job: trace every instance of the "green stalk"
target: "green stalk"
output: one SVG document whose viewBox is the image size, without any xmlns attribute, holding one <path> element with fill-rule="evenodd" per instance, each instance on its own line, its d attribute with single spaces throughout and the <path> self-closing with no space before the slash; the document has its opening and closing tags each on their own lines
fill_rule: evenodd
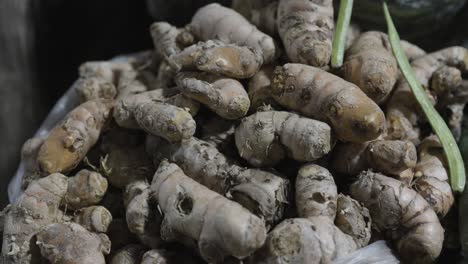
<svg viewBox="0 0 468 264">
<path fill-rule="evenodd" d="M 352 11 L 353 5 L 353 0 L 341 0 L 339 12 L 335 32 L 333 42 L 332 51 L 331 64 L 333 68 L 341 67 L 343 63 L 344 54 L 346 43 L 346 38 L 351 18 Z"/>
<path fill-rule="evenodd" d="M 448 163 L 450 178 L 450 183 L 453 191 L 459 193 L 463 192 L 465 185 L 465 170 L 463 160 L 460 151 L 452 134 L 445 122 L 430 102 L 424 90 L 416 78 L 400 43 L 400 39 L 397 31 L 394 25 L 387 6 L 384 1 L 383 7 L 388 28 L 388 34 L 392 49 L 401 71 L 409 85 L 417 101 L 421 107 L 433 130 L 439 138 L 443 148 Z"/>
</svg>

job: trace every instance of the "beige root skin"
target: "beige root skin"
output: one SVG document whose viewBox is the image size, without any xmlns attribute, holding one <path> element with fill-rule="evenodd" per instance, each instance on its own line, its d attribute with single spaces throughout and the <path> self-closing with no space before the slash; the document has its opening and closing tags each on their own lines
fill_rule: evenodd
<svg viewBox="0 0 468 264">
<path fill-rule="evenodd" d="M 415 191 L 406 186 L 401 182 L 378 173 L 368 171 L 362 173 L 357 180 L 351 185 L 350 192 L 351 196 L 358 201 L 363 203 L 369 210 L 372 217 L 373 225 L 394 243 L 396 249 L 403 261 L 408 261 L 412 263 L 432 263 L 440 254 L 442 247 L 444 235 L 444 231 L 435 212 L 431 208 L 424 198 Z"/>
<path fill-rule="evenodd" d="M 57 172 L 67 172 L 76 167 L 90 149 L 97 141 L 110 113 L 111 103 L 107 101 L 97 100 L 91 100 L 80 105 L 72 111 L 52 129 L 40 148 L 37 159 L 41 170 L 44 174 L 49 174 Z"/>
<path fill-rule="evenodd" d="M 414 107 L 418 105 L 413 95 L 407 82 L 401 79 L 395 89 L 387 105 L 387 110 L 386 114 L 387 120 L 387 138 L 391 139 L 410 140 L 418 145 L 419 137 L 418 124 L 423 120 L 420 107 Z M 411 64 L 416 77 L 423 87 L 429 88 L 431 78 L 434 73 L 443 66 L 453 66 L 465 73 L 468 69 L 468 50 L 462 47 L 450 47 L 426 55 L 415 59 Z"/>
<path fill-rule="evenodd" d="M 145 247 L 141 245 L 137 244 L 130 244 L 119 250 L 114 254 L 113 255 L 111 259 L 110 264 L 140 264 L 142 259 L 142 257 L 145 251 Z"/>
<path fill-rule="evenodd" d="M 334 144 L 331 128 L 326 123 L 303 117 L 289 112 L 279 111 L 265 111 L 256 113 L 243 119 L 241 123 L 236 130 L 235 139 L 237 148 L 241 157 L 245 159 L 252 165 L 258 167 L 268 166 L 272 167 L 288 156 L 294 160 L 303 161 L 314 161 L 327 154 L 332 148 Z"/>
<path fill-rule="evenodd" d="M 296 205 L 299 217 L 305 218 L 309 217 L 320 216 L 328 217 L 331 221 L 335 218 L 337 206 L 337 189 L 333 177 L 328 170 L 320 166 L 313 164 L 308 164 L 300 167 L 296 180 Z"/>
<path fill-rule="evenodd" d="M 108 187 L 108 183 L 106 178 L 105 178 L 99 173 L 87 170 L 82 170 L 74 176 L 68 178 L 68 189 L 63 201 L 67 208 L 74 210 L 89 206 L 94 205 L 100 202 L 104 196 L 106 192 Z"/>
<path fill-rule="evenodd" d="M 37 234 L 37 244 L 41 250 L 41 254 L 52 263 L 61 264 L 74 264 L 85 263 L 106 264 L 104 256 L 110 253 L 111 242 L 105 234 L 96 234 L 90 232 L 80 225 L 73 223 L 55 223 L 47 226 Z"/>
<path fill-rule="evenodd" d="M 150 27 L 150 32 L 156 52 L 165 59 L 169 59 L 171 56 L 180 52 L 180 48 L 177 46 L 176 39 L 180 32 L 177 28 L 173 26 L 166 22 L 154 22 Z"/>
<path fill-rule="evenodd" d="M 430 89 L 438 96 L 444 96 L 450 93 L 462 84 L 462 76 L 461 72 L 458 68 L 447 66 L 442 66 L 433 73 L 430 82 Z"/>
<path fill-rule="evenodd" d="M 171 58 L 176 66 L 177 65 L 178 70 L 197 70 L 210 73 L 223 75 L 229 77 L 237 79 L 244 79 L 252 77 L 258 70 L 261 66 L 263 62 L 261 55 L 251 48 L 244 46 L 240 46 L 233 44 L 228 44 L 218 41 L 209 40 L 205 42 L 200 42 L 185 49 Z"/>
<path fill-rule="evenodd" d="M 23 145 L 21 151 L 21 160 L 24 166 L 24 174 L 22 179 L 21 188 L 23 191 L 27 188 L 30 183 L 41 178 L 41 174 L 37 158 L 39 150 L 45 140 L 45 137 L 34 137 L 27 140 Z"/>
<path fill-rule="evenodd" d="M 329 0 L 319 1 L 295 0 L 280 0 L 278 6 L 278 11 L 277 25 L 279 34 L 282 40 L 289 58 L 291 62 L 305 64 L 320 67 L 328 65 L 331 56 L 334 25 L 333 14 L 333 1 Z"/>
<path fill-rule="evenodd" d="M 227 78 L 220 76 L 206 73 L 194 72 L 182 72 L 177 75 L 175 80 L 178 88 L 184 95 L 203 104 L 220 116 L 227 119 L 238 119 L 246 115 L 249 109 L 250 105 L 249 97 L 242 84 L 238 80 Z"/>
<path fill-rule="evenodd" d="M 40 256 L 38 249 L 30 246 L 33 245 L 32 239 L 35 234 L 47 225 L 60 220 L 62 213 L 59 209 L 62 200 L 67 190 L 67 177 L 61 174 L 56 173 L 40 179 L 31 183 L 25 191 L 14 204 L 11 205 L 7 214 L 5 215 L 3 229 L 2 258 L 2 263 L 35 263 L 34 260 L 38 260 Z"/>
<path fill-rule="evenodd" d="M 373 31 L 362 33 L 359 37 L 347 51 L 345 60 L 343 65 L 344 75 L 344 79 L 355 84 L 360 88 L 373 100 L 377 103 L 382 103 L 391 92 L 397 80 L 399 73 L 397 63 L 392 53 L 390 44 L 387 35 L 381 32 Z"/>
<path fill-rule="evenodd" d="M 84 227 L 91 232 L 100 233 L 106 233 L 112 220 L 112 216 L 110 212 L 106 208 L 102 206 L 91 206 L 84 208 L 80 209 L 74 213 L 74 221 Z"/>
<path fill-rule="evenodd" d="M 177 164 L 185 171 L 188 176 L 212 190 L 221 194 L 228 194 L 232 195 L 234 200 L 255 214 L 263 218 L 268 225 L 275 223 L 283 218 L 284 210 L 287 201 L 289 184 L 288 180 L 266 171 L 241 167 L 237 165 L 233 161 L 229 159 L 212 145 L 204 141 L 194 138 L 171 144 L 163 140 L 152 137 L 148 137 L 147 142 L 147 150 L 154 155 L 156 165 L 163 159 L 166 159 Z"/>
<path fill-rule="evenodd" d="M 430 205 L 439 217 L 442 218 L 447 214 L 453 205 L 455 199 L 448 181 L 448 172 L 445 166 L 446 164 L 444 153 L 437 136 L 433 135 L 424 139 L 419 146 L 419 159 L 415 169 L 416 175 L 413 187 Z"/>
<path fill-rule="evenodd" d="M 248 94 L 250 99 L 251 105 L 251 112 L 255 112 L 258 109 L 266 105 L 270 105 L 275 107 L 276 103 L 271 95 L 271 88 L 274 72 L 275 67 L 272 63 L 268 65 L 264 65 L 249 81 L 248 86 Z"/>
<path fill-rule="evenodd" d="M 262 246 L 266 237 L 266 229 L 263 221 L 238 204 L 229 200 L 187 177 L 177 165 L 163 161 L 156 172 L 151 187 L 152 195 L 157 201 L 164 215 L 161 233 L 164 239 L 169 239 L 175 233 L 185 236 L 197 241 L 201 256 L 208 262 L 219 262 L 228 256 L 234 256 L 241 259 L 246 257 Z"/>
<path fill-rule="evenodd" d="M 276 69 L 272 87 L 273 98 L 281 105 L 291 110 L 300 112 L 304 116 L 327 122 L 333 129 L 339 139 L 346 142 L 364 142 L 375 139 L 383 133 L 385 126 L 385 117 L 381 109 L 355 85 L 327 72 L 314 67 L 300 64 L 286 64 Z"/>
<path fill-rule="evenodd" d="M 369 242 L 371 238 L 371 225 L 372 223 L 369 211 L 358 202 L 350 197 L 339 193 L 337 201 L 337 208 L 336 213 L 335 224 L 343 233 L 347 234 L 353 238 L 359 248 L 366 246 Z"/>
<path fill-rule="evenodd" d="M 241 15 L 232 9 L 224 7 L 218 4 L 214 3 L 205 6 L 201 8 L 195 13 L 189 26 L 191 32 L 199 39 L 205 41 L 214 39 L 219 40 L 225 43 L 251 47 L 260 56 L 260 60 L 265 63 L 272 62 L 275 58 L 277 53 L 274 41 L 271 37 L 260 31 L 253 25 L 249 22 Z"/>
</svg>

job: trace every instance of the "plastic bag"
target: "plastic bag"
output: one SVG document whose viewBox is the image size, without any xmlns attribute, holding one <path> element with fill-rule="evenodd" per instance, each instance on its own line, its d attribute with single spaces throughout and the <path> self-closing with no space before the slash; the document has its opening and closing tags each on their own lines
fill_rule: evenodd
<svg viewBox="0 0 468 264">
<path fill-rule="evenodd" d="M 333 264 L 397 264 L 401 262 L 395 257 L 392 251 L 388 246 L 384 240 L 380 240 L 358 250 L 344 257 L 337 260 L 333 261 Z"/>
</svg>

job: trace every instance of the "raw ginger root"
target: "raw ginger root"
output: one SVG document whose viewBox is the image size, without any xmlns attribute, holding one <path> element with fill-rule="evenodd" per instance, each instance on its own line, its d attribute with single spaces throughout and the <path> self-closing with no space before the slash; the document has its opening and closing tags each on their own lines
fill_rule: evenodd
<svg viewBox="0 0 468 264">
<path fill-rule="evenodd" d="M 385 125 L 385 117 L 381 109 L 355 85 L 344 80 L 332 74 L 314 67 L 300 64 L 286 64 L 276 69 L 272 87 L 272 94 L 274 99 L 281 105 L 291 110 L 296 111 L 307 117 L 327 122 L 333 129 L 339 139 L 346 142 L 365 142 L 375 139 L 383 133 Z"/>
<path fill-rule="evenodd" d="M 250 102 L 249 97 L 242 84 L 237 80 L 207 73 L 197 72 L 179 72 L 176 77 L 175 80 L 177 87 L 183 95 L 201 103 L 223 118 L 230 119 L 238 119 L 246 115 L 250 107 Z"/>
<path fill-rule="evenodd" d="M 38 153 L 46 137 L 34 137 L 27 140 L 23 145 L 21 151 L 21 160 L 23 163 L 24 168 L 24 172 L 21 185 L 21 189 L 24 190 L 27 188 L 30 183 L 41 178 L 41 173 L 37 159 Z"/>
<path fill-rule="evenodd" d="M 40 255 L 38 249 L 34 247 L 33 236 L 47 225 L 61 220 L 62 213 L 59 208 L 62 200 L 66 193 L 68 184 L 67 177 L 59 173 L 55 173 L 31 183 L 14 204 L 12 204 L 4 218 L 2 252 L 2 263 L 34 263 L 30 261 L 39 259 Z"/>
<path fill-rule="evenodd" d="M 67 208 L 74 210 L 89 206 L 94 205 L 100 202 L 104 196 L 107 190 L 108 185 L 107 179 L 100 174 L 96 172 L 90 171 L 85 169 L 80 171 L 74 176 L 68 178 L 68 189 L 63 201 Z"/>
<path fill-rule="evenodd" d="M 74 221 L 87 229 L 88 231 L 98 233 L 106 233 L 112 220 L 112 216 L 110 212 L 106 208 L 102 206 L 92 206 L 84 208 L 75 211 L 74 216 Z"/>
<path fill-rule="evenodd" d="M 438 216 L 442 219 L 449 211 L 453 205 L 455 199 L 448 181 L 448 172 L 446 168 L 446 162 L 443 149 L 436 135 L 432 135 L 422 140 L 422 141 L 418 148 L 419 152 L 419 159 L 415 169 L 415 179 L 412 187 L 426 200 Z"/>
<path fill-rule="evenodd" d="M 255 54 L 260 56 L 260 64 L 272 62 L 278 56 L 273 38 L 260 31 L 240 14 L 232 9 L 224 7 L 216 3 L 213 3 L 200 8 L 193 17 L 191 22 L 187 27 L 189 31 L 198 39 L 202 41 L 215 40 L 219 40 L 227 44 L 233 44 L 241 46 L 246 46 L 252 48 Z"/>
<path fill-rule="evenodd" d="M 329 0 L 318 1 L 296 0 L 279 0 L 277 15 L 277 25 L 279 34 L 282 40 L 288 57 L 292 63 L 300 63 L 320 67 L 328 65 L 331 56 L 332 48 L 332 41 L 334 28 L 333 11 L 333 1 Z"/>
<path fill-rule="evenodd" d="M 432 263 L 439 255 L 441 251 L 444 237 L 444 231 L 436 214 L 431 207 L 421 195 L 398 180 L 376 173 L 369 171 L 365 171 L 359 175 L 358 179 L 350 186 L 350 193 L 353 198 L 362 203 L 369 209 L 372 219 L 374 227 L 383 233 L 385 237 L 392 241 L 402 261 L 407 261 L 411 263 Z"/>
<path fill-rule="evenodd" d="M 109 254 L 111 245 L 110 241 L 106 235 L 101 233 L 97 234 L 90 232 L 80 225 L 75 223 L 55 223 L 47 226 L 37 234 L 37 244 L 41 251 L 42 256 L 52 263 L 61 264 L 76 264 L 85 263 L 106 264 L 105 255 Z"/>
<path fill-rule="evenodd" d="M 417 150 L 413 143 L 409 141 L 393 140 L 387 140 L 379 139 L 373 141 L 362 143 L 341 143 L 334 149 L 334 153 L 331 165 L 336 172 L 348 175 L 356 175 L 361 172 L 368 169 L 372 169 L 378 172 L 384 173 L 400 180 L 409 186 L 412 181 L 417 160 Z"/>
<path fill-rule="evenodd" d="M 67 172 L 76 167 L 95 143 L 96 143 L 105 124 L 109 116 L 111 105 L 110 101 L 96 100 L 90 100 L 80 105 L 66 115 L 64 119 L 59 122 L 51 131 L 40 148 L 37 159 L 41 171 L 45 174 L 49 174 L 57 172 Z"/>
<path fill-rule="evenodd" d="M 232 199 L 262 218 L 270 225 L 282 219 L 287 201 L 289 184 L 288 180 L 278 176 L 270 172 L 242 167 L 238 165 L 223 154 L 212 145 L 200 139 L 193 138 L 177 143 L 170 143 L 154 137 L 147 137 L 147 149 L 154 157 L 155 165 L 159 164 L 163 159 L 167 159 L 171 162 L 175 163 L 183 169 L 186 175 L 210 189 L 220 194 L 232 196 Z"/>
<path fill-rule="evenodd" d="M 166 240 L 172 240 L 181 235 L 186 236 L 197 242 L 200 253 L 204 260 L 211 263 L 216 263 L 231 255 L 241 259 L 247 257 L 263 245 L 266 237 L 266 229 L 263 221 L 238 204 L 229 200 L 187 177 L 177 165 L 163 161 L 156 172 L 151 185 L 151 191 L 152 195 L 159 205 L 164 215 L 161 231 L 162 238 Z"/>
<path fill-rule="evenodd" d="M 327 154 L 333 147 L 334 141 L 331 129 L 326 123 L 303 117 L 293 113 L 282 111 L 265 111 L 256 113 L 243 119 L 240 125 L 237 127 L 235 137 L 237 148 L 241 157 L 245 159 L 252 165 L 257 167 L 268 166 L 273 166 L 288 156 L 299 161 L 313 161 L 318 159 Z"/>
<path fill-rule="evenodd" d="M 359 248 L 366 246 L 369 242 L 371 238 L 371 226 L 372 222 L 371 219 L 370 214 L 367 208 L 363 206 L 358 202 L 347 195 L 339 194 L 337 200 L 336 216 L 335 220 L 335 224 L 343 233 L 347 234 L 353 238 Z"/>
<path fill-rule="evenodd" d="M 370 31 L 361 34 L 359 37 L 346 52 L 346 58 L 343 65 L 344 79 L 355 84 L 362 89 L 364 93 L 377 103 L 382 103 L 391 92 L 399 76 L 397 63 L 392 53 L 390 44 L 387 35 L 381 32 L 374 31 Z"/>
</svg>

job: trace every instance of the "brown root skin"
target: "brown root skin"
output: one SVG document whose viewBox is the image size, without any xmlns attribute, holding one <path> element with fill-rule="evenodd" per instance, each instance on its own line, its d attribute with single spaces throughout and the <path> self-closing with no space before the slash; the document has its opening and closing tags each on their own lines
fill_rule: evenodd
<svg viewBox="0 0 468 264">
<path fill-rule="evenodd" d="M 419 124 L 425 122 L 420 108 L 408 84 L 405 80 L 400 80 L 395 89 L 387 105 L 387 110 L 386 114 L 387 120 L 388 139 L 412 140 L 417 145 L 419 136 L 417 129 Z M 417 79 L 424 88 L 429 88 L 432 75 L 443 66 L 452 66 L 457 68 L 462 72 L 468 71 L 468 49 L 454 46 L 440 50 L 415 59 L 411 64 L 414 73 Z"/>
<path fill-rule="evenodd" d="M 21 160 L 24 166 L 24 174 L 22 179 L 21 188 L 23 191 L 27 188 L 30 183 L 41 178 L 41 173 L 38 162 L 37 158 L 40 148 L 45 140 L 45 137 L 34 137 L 27 140 L 23 145 L 21 151 Z"/>
<path fill-rule="evenodd" d="M 12 204 L 4 218 L 2 252 L 1 263 L 35 263 L 33 261 L 39 259 L 40 254 L 37 248 L 34 248 L 33 240 L 33 236 L 43 228 L 49 224 L 61 220 L 62 213 L 59 208 L 62 200 L 66 193 L 68 184 L 66 176 L 56 173 L 40 179 L 31 183 L 25 191 L 14 204 Z"/>
<path fill-rule="evenodd" d="M 201 8 L 195 13 L 189 26 L 193 34 L 199 39 L 204 41 L 216 39 L 228 44 L 232 44 L 251 47 L 255 52 L 259 54 L 262 62 L 268 63 L 273 61 L 277 55 L 275 44 L 273 38 L 260 31 L 253 25 L 249 22 L 241 15 L 232 9 L 224 7 L 216 3 L 212 3 Z"/>
<path fill-rule="evenodd" d="M 279 34 L 282 40 L 289 58 L 291 62 L 305 64 L 320 67 L 328 65 L 331 56 L 334 25 L 333 14 L 333 1 L 329 0 L 322 1 L 292 0 L 280 0 L 278 6 L 277 25 Z"/>
<path fill-rule="evenodd" d="M 80 225 L 73 223 L 58 223 L 48 225 L 37 234 L 37 244 L 41 250 L 41 254 L 52 263 L 61 264 L 74 264 L 85 263 L 106 264 L 104 256 L 110 253 L 111 242 L 105 234 L 96 234 L 90 232 Z"/>
<path fill-rule="evenodd" d="M 310 264 L 331 263 L 336 259 L 346 255 L 356 250 L 357 246 L 351 237 L 343 233 L 334 225 L 332 220 L 327 217 L 320 217 L 286 219 L 278 225 L 269 233 L 264 246 L 255 254 L 253 263 L 265 264 L 272 263 L 284 264 L 291 263 L 306 263 Z"/>
<path fill-rule="evenodd" d="M 104 196 L 106 192 L 108 187 L 108 183 L 106 178 L 105 178 L 99 173 L 87 170 L 81 170 L 74 176 L 68 178 L 68 189 L 63 201 L 67 208 L 74 210 L 89 206 L 94 205 L 100 202 Z"/>
<path fill-rule="evenodd" d="M 207 73 L 193 72 L 183 72 L 178 73 L 175 80 L 178 88 L 182 94 L 205 105 L 217 114 L 223 118 L 236 120 L 246 115 L 250 106 L 250 101 L 248 95 L 243 86 L 240 82 L 234 79 L 227 78 L 220 76 Z"/>
<path fill-rule="evenodd" d="M 154 159 L 155 165 L 159 164 L 161 160 L 166 159 L 177 164 L 185 171 L 188 176 L 212 190 L 221 194 L 228 194 L 232 195 L 234 200 L 264 219 L 268 225 L 275 223 L 283 218 L 284 210 L 287 201 L 289 184 L 288 180 L 266 171 L 241 167 L 235 164 L 235 162 L 229 159 L 212 145 L 206 142 L 193 137 L 178 143 L 170 143 L 154 137 L 147 137 L 147 151 L 153 155 Z"/>
<path fill-rule="evenodd" d="M 226 44 L 219 41 L 209 40 L 205 42 L 200 42 L 185 49 L 181 52 L 171 57 L 171 59 L 177 67 L 177 70 L 197 70 L 210 73 L 223 75 L 229 77 L 237 79 L 244 79 L 252 77 L 259 69 L 263 62 L 261 55 L 251 48 L 244 46 L 240 46 L 233 44 Z"/>
<path fill-rule="evenodd" d="M 403 261 L 408 261 L 412 263 L 432 263 L 440 254 L 442 247 L 444 235 L 444 231 L 437 216 L 428 203 L 415 191 L 406 186 L 401 182 L 378 173 L 368 171 L 362 173 L 355 182 L 351 185 L 350 192 L 351 196 L 358 201 L 363 203 L 369 210 L 376 229 L 382 231 L 387 239 L 389 239 L 393 242 L 398 253 Z"/>
<path fill-rule="evenodd" d="M 110 212 L 106 208 L 102 206 L 92 206 L 80 209 L 74 213 L 74 222 L 75 222 L 81 225 L 91 232 L 100 233 L 106 233 L 112 220 L 112 216 Z"/>
<path fill-rule="evenodd" d="M 208 262 L 219 262 L 228 256 L 234 256 L 238 258 L 245 258 L 263 245 L 266 237 L 266 230 L 263 221 L 238 204 L 229 200 L 187 177 L 177 165 L 163 161 L 156 172 L 151 187 L 152 195 L 158 202 L 164 216 L 161 233 L 164 238 L 175 232 L 197 241 L 201 256 Z"/>
<path fill-rule="evenodd" d="M 334 221 L 336 226 L 344 233 L 352 237 L 356 243 L 359 248 L 366 246 L 369 242 L 371 238 L 371 225 L 372 223 L 369 211 L 358 202 L 350 197 L 339 193 L 337 201 L 336 216 Z"/>
<path fill-rule="evenodd" d="M 130 244 L 121 249 L 114 253 L 111 259 L 110 264 L 140 264 L 142 259 L 142 257 L 145 252 L 145 247 L 141 245 L 137 244 Z"/>
<path fill-rule="evenodd" d="M 355 84 L 373 100 L 377 103 L 382 103 L 391 92 L 397 80 L 399 73 L 397 63 L 392 53 L 389 41 L 387 35 L 381 32 L 373 31 L 362 33 L 359 37 L 346 52 L 346 58 L 343 65 L 344 75 L 344 79 Z"/>
<path fill-rule="evenodd" d="M 129 230 L 138 237 L 143 244 L 151 248 L 158 248 L 162 242 L 160 236 L 160 230 L 162 218 L 155 204 L 150 199 L 150 190 L 148 188 L 143 190 L 140 194 L 136 194 L 128 203 L 126 207 L 126 221 Z"/>
<path fill-rule="evenodd" d="M 369 141 L 375 139 L 384 132 L 385 124 L 385 117 L 381 109 L 355 85 L 327 72 L 314 67 L 300 64 L 285 64 L 284 66 L 276 68 L 272 88 L 272 94 L 274 99 L 281 105 L 291 110 L 300 112 L 304 116 L 327 122 L 333 129 L 339 139 L 346 142 L 355 142 L 357 143 Z"/>
<path fill-rule="evenodd" d="M 415 169 L 415 175 L 416 177 L 413 184 L 413 188 L 425 199 L 436 213 L 441 219 L 447 214 L 452 207 L 455 199 L 448 181 L 448 172 L 446 168 L 446 163 L 444 153 L 437 136 L 431 135 L 422 141 L 419 147 L 419 159 Z"/>
<path fill-rule="evenodd" d="M 252 165 L 256 167 L 260 167 L 273 166 L 288 156 L 294 160 L 303 161 L 313 161 L 318 159 L 327 154 L 332 148 L 334 144 L 334 140 L 330 126 L 323 122 L 299 116 L 299 115 L 283 111 L 265 111 L 256 113 L 243 119 L 241 123 L 236 130 L 235 139 L 237 148 L 241 157 L 245 159 Z"/>
<path fill-rule="evenodd" d="M 270 65 L 265 65 L 249 80 L 248 87 L 248 94 L 250 99 L 251 105 L 251 112 L 256 112 L 260 108 L 266 105 L 271 105 L 274 109 L 276 105 L 277 107 L 275 100 L 272 98 L 271 93 L 272 90 L 271 87 L 274 75 L 275 64 L 268 64 Z"/>
<path fill-rule="evenodd" d="M 327 217 L 332 221 L 335 217 L 337 206 L 337 188 L 335 183 L 333 177 L 328 170 L 320 166 L 313 164 L 308 164 L 300 167 L 296 180 L 296 205 L 299 217 L 305 218 L 317 216 L 322 216 Z"/>
<path fill-rule="evenodd" d="M 97 141 L 104 126 L 109 117 L 111 106 L 110 101 L 95 100 L 91 100 L 80 105 L 73 110 L 61 121 L 53 128 L 40 148 L 37 159 L 41 170 L 44 174 L 49 174 L 57 172 L 67 172 L 76 167 L 80 161 L 84 158 L 86 154 Z"/>
<path fill-rule="evenodd" d="M 461 72 L 458 68 L 454 67 L 446 66 L 442 66 L 433 73 L 430 82 L 430 87 L 431 91 L 435 93 L 438 97 L 443 96 L 449 93 L 453 90 L 458 89 L 456 88 L 462 84 L 462 76 Z"/>
</svg>

